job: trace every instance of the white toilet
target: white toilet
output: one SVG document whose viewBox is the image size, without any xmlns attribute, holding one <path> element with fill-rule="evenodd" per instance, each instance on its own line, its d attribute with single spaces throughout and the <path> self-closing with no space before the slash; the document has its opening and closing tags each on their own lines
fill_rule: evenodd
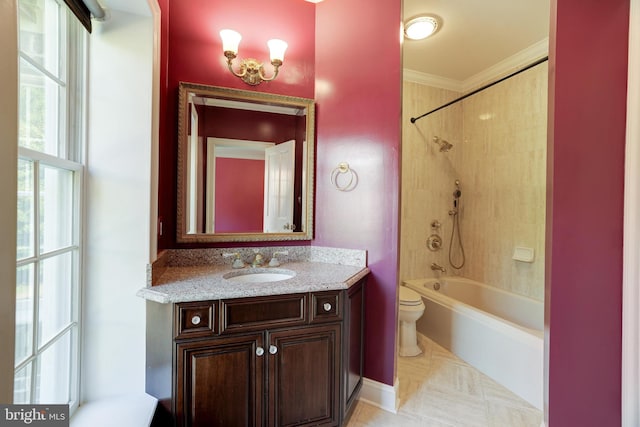
<svg viewBox="0 0 640 427">
<path fill-rule="evenodd" d="M 420 295 L 416 292 L 404 286 L 400 286 L 399 299 L 400 342 L 399 356 L 415 356 L 421 354 L 422 352 L 417 343 L 416 326 L 416 321 L 424 314 L 425 306 Z"/>
</svg>

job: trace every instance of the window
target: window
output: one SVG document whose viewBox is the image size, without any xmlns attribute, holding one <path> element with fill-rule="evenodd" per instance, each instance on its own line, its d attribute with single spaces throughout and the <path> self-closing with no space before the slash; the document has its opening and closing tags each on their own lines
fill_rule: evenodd
<svg viewBox="0 0 640 427">
<path fill-rule="evenodd" d="M 65 6 L 56 0 L 19 0 L 19 124 L 16 324 L 14 403 L 70 404 L 72 412 L 78 403 L 79 341 L 81 230 L 82 147 L 84 79 L 84 32 Z"/>
</svg>

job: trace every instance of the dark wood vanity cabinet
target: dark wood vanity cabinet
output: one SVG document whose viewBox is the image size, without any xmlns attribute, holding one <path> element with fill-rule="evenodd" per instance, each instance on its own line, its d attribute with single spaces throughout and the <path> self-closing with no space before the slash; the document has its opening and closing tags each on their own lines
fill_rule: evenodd
<svg viewBox="0 0 640 427">
<path fill-rule="evenodd" d="M 169 359 L 160 355 L 168 346 L 152 346 L 147 356 L 147 392 L 164 401 L 168 418 L 163 425 L 174 425 L 182 427 L 243 426 L 341 426 L 348 418 L 362 383 L 364 279 L 346 290 L 331 291 L 174 304 L 171 320 L 155 318 L 160 323 L 172 327 L 171 376 L 169 380 L 166 363 Z M 164 359 L 164 374 L 161 365 L 158 359 Z M 159 340 L 163 334 L 156 334 L 155 340 Z M 155 311 L 148 306 L 148 313 Z"/>
<path fill-rule="evenodd" d="M 262 413 L 262 397 L 264 393 L 264 384 L 262 380 L 264 369 L 263 362 L 255 358 L 255 350 L 263 345 L 263 334 L 253 334 L 236 337 L 223 337 L 211 340 L 184 342 L 176 344 L 176 379 L 175 412 L 177 425 L 191 426 L 230 425 L 261 425 Z"/>
<path fill-rule="evenodd" d="M 282 330 L 269 333 L 269 348 L 278 348 L 277 353 L 268 355 L 268 364 L 267 426 L 297 426 L 318 425 L 335 426 L 339 425 L 339 410 L 340 356 L 341 345 L 340 338 L 340 324 L 329 324 L 290 331 Z"/>
</svg>

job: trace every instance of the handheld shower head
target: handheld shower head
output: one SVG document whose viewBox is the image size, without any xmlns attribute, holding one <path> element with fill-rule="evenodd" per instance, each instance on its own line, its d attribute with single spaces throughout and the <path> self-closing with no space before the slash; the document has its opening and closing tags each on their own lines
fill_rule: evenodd
<svg viewBox="0 0 640 427">
<path fill-rule="evenodd" d="M 461 197 L 460 182 L 457 178 L 454 183 L 456 188 L 453 193 L 453 197 L 456 199 L 458 199 Z"/>
</svg>

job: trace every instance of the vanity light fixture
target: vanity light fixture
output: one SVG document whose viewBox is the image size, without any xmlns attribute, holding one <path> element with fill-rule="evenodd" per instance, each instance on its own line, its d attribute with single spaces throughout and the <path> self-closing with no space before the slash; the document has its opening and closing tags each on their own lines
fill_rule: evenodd
<svg viewBox="0 0 640 427">
<path fill-rule="evenodd" d="M 435 16 L 429 15 L 423 15 L 411 19 L 405 23 L 404 30 L 405 37 L 412 40 L 422 40 L 434 34 L 439 28 L 439 20 Z"/>
<path fill-rule="evenodd" d="M 274 74 L 270 77 L 265 77 L 263 64 L 252 58 L 244 59 L 240 64 L 239 73 L 233 69 L 233 61 L 237 56 L 239 43 L 241 39 L 241 35 L 236 31 L 228 29 L 224 29 L 219 32 L 223 42 L 223 51 L 226 58 L 228 67 L 232 74 L 240 78 L 246 83 L 250 85 L 257 85 L 264 81 L 271 81 L 275 79 L 278 74 L 279 68 L 283 63 L 284 55 L 288 45 L 283 40 L 273 39 L 267 42 L 270 52 L 270 57 L 271 63 L 274 67 Z"/>
</svg>

